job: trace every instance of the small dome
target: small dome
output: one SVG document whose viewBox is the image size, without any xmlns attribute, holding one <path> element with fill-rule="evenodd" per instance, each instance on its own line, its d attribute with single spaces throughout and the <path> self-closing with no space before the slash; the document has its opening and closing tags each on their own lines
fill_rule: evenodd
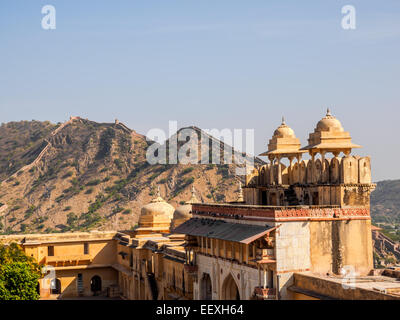
<svg viewBox="0 0 400 320">
<path fill-rule="evenodd" d="M 192 206 L 191 204 L 180 205 L 177 209 L 176 208 L 173 215 L 173 219 L 180 219 L 189 218 L 192 216 L 190 212 L 191 212 Z"/>
<path fill-rule="evenodd" d="M 138 223 L 140 227 L 150 227 L 161 224 L 169 224 L 173 216 L 174 211 L 174 207 L 166 202 L 161 198 L 159 188 L 158 193 L 156 198 L 152 200 L 149 204 L 145 205 L 141 208 L 141 212 Z"/>
<path fill-rule="evenodd" d="M 316 129 L 316 131 L 335 131 L 344 132 L 344 130 L 339 120 L 332 116 L 329 109 L 328 108 L 326 116 L 318 122 Z"/>
<path fill-rule="evenodd" d="M 161 216 L 165 215 L 169 217 L 171 219 L 173 215 L 174 210 L 173 206 L 164 201 L 162 202 L 152 202 L 142 207 L 140 217 L 145 216 Z"/>
<path fill-rule="evenodd" d="M 195 190 L 193 184 L 192 186 L 191 193 L 192 191 L 191 199 L 184 204 L 175 209 L 171 223 L 170 231 L 171 230 L 172 230 L 191 218 L 192 216 L 191 212 L 193 203 L 197 203 L 199 202 L 195 195 Z"/>
<path fill-rule="evenodd" d="M 286 125 L 284 118 L 282 118 L 282 122 L 280 126 L 274 131 L 274 137 L 285 138 L 293 138 L 295 137 L 295 133 L 294 132 L 290 127 Z"/>
<path fill-rule="evenodd" d="M 191 213 L 190 213 L 192 209 L 192 205 L 190 204 L 187 204 L 179 206 L 173 213 L 173 218 L 171 222 L 171 228 L 169 229 L 173 230 L 180 225 L 191 218 L 192 217 Z"/>
</svg>

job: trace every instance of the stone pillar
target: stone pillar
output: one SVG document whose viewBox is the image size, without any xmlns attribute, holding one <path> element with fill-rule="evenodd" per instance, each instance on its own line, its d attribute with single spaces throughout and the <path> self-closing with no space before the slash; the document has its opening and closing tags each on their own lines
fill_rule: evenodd
<svg viewBox="0 0 400 320">
<path fill-rule="evenodd" d="M 263 288 L 266 289 L 267 285 L 267 274 L 264 264 L 263 265 L 264 280 Z"/>
<path fill-rule="evenodd" d="M 293 157 L 289 157 L 290 165 L 289 163 L 288 174 L 288 182 L 290 186 L 293 182 L 292 177 L 292 167 Z"/>
<path fill-rule="evenodd" d="M 301 164 L 300 166 L 301 160 L 301 155 L 302 154 L 298 155 L 297 155 L 296 159 L 297 157 L 298 167 L 298 180 L 300 184 L 301 182 Z"/>
<path fill-rule="evenodd" d="M 282 185 L 282 177 L 281 162 L 280 163 L 281 158 L 279 155 L 277 158 L 278 163 L 276 164 L 278 164 L 277 173 L 278 177 L 277 178 L 278 185 Z"/>
<path fill-rule="evenodd" d="M 325 169 L 326 171 L 325 162 L 325 157 L 326 151 L 322 151 L 321 149 L 321 163 L 322 161 L 321 166 L 321 179 L 322 183 L 325 183 L 329 181 L 326 181 L 325 176 Z"/>
<path fill-rule="evenodd" d="M 270 183 L 271 185 L 275 184 L 274 171 L 274 160 L 275 160 L 273 156 L 269 156 L 270 164 L 271 162 L 270 169 Z"/>
<path fill-rule="evenodd" d="M 313 173 L 315 162 L 315 153 L 312 152 L 311 155 L 312 159 L 311 160 L 311 180 L 310 178 L 311 183 L 314 183 L 314 177 Z"/>
</svg>

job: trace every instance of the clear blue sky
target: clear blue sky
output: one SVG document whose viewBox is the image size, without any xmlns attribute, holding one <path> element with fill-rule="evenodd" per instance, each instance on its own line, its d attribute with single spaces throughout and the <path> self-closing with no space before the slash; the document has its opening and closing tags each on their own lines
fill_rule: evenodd
<svg viewBox="0 0 400 320">
<path fill-rule="evenodd" d="M 101 122 L 111 122 L 116 118 L 142 134 L 155 127 L 167 129 L 169 120 L 177 120 L 179 126 L 195 125 L 202 128 L 255 128 L 257 153 L 264 151 L 268 140 L 284 115 L 303 144 L 328 106 L 352 135 L 354 142 L 365 146 L 355 153 L 372 155 L 373 180 L 400 178 L 398 163 L 400 156 L 399 127 L 400 111 L 400 0 L 376 1 L 334 1 L 198 0 L 74 1 L 0 0 L 0 122 L 19 120 L 36 120 L 65 121 L 73 114 Z M 41 28 L 41 8 L 48 3 L 56 7 L 56 30 L 46 31 Z M 346 3 L 356 7 L 356 30 L 343 30 L 340 23 L 342 18 L 341 9 Z"/>
</svg>

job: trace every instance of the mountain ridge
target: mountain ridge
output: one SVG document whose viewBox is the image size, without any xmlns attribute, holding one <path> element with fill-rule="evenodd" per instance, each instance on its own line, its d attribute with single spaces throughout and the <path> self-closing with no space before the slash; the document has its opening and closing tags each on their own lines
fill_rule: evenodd
<svg viewBox="0 0 400 320">
<path fill-rule="evenodd" d="M 211 202 L 234 201 L 238 191 L 238 181 L 244 179 L 235 175 L 236 164 L 208 165 L 157 164 L 150 166 L 146 160 L 146 149 L 152 142 L 146 140 L 145 136 L 138 133 L 117 120 L 113 123 L 99 123 L 78 117 L 71 117 L 68 121 L 54 125 L 49 122 L 27 121 L 0 125 L 0 136 L 4 137 L 11 129 L 13 133 L 4 141 L 0 139 L 0 150 L 7 150 L 13 157 L 0 158 L 0 165 L 8 170 L 0 173 L 0 230 L 4 233 L 55 232 L 90 230 L 94 228 L 105 229 L 128 229 L 133 227 L 137 222 L 141 206 L 149 202 L 155 194 L 155 187 L 160 186 L 163 198 L 176 206 L 190 198 L 190 186 L 194 184 L 199 200 Z M 17 139 L 21 135 L 27 142 L 34 133 L 34 144 L 25 144 Z M 19 141 L 11 145 L 9 140 Z M 11 160 L 13 165 L 7 165 L 7 161 Z"/>
</svg>

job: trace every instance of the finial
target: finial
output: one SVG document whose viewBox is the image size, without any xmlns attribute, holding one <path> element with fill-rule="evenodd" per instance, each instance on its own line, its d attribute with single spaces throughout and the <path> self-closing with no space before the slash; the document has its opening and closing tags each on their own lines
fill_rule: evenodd
<svg viewBox="0 0 400 320">
<path fill-rule="evenodd" d="M 157 186 L 157 188 L 156 197 L 152 200 L 151 201 L 152 203 L 157 202 L 165 202 L 165 200 L 161 197 L 160 186 Z"/>
<path fill-rule="evenodd" d="M 243 193 L 242 185 L 240 179 L 239 181 L 239 193 L 238 197 L 237 202 L 244 202 Z"/>
<path fill-rule="evenodd" d="M 196 198 L 194 185 L 192 183 L 191 194 L 192 192 L 191 199 L 184 204 L 190 204 L 197 203 L 199 202 L 197 198 Z"/>
<path fill-rule="evenodd" d="M 157 186 L 157 197 L 161 197 L 160 186 Z"/>
<path fill-rule="evenodd" d="M 330 109 L 328 106 L 326 116 L 332 116 L 331 111 L 330 113 Z"/>
<path fill-rule="evenodd" d="M 282 116 L 282 121 L 281 125 L 286 125 L 284 116 Z"/>
</svg>

